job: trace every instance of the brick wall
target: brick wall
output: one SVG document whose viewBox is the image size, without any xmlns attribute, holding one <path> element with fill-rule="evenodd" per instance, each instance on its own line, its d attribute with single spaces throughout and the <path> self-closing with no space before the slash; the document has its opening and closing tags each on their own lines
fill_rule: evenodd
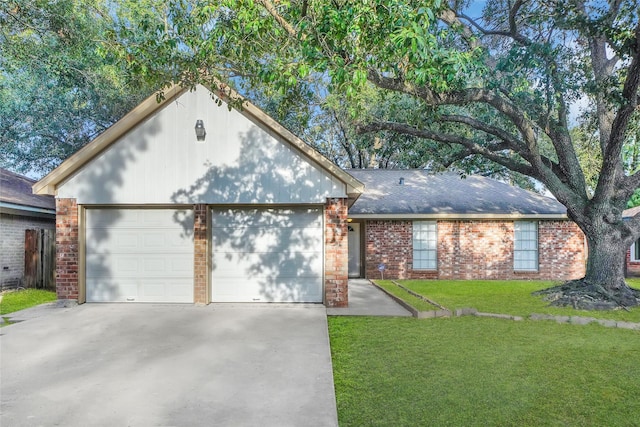
<svg viewBox="0 0 640 427">
<path fill-rule="evenodd" d="M 55 219 L 50 219 L 9 214 L 0 214 L 0 288 L 13 288 L 18 286 L 22 286 L 23 280 L 25 256 L 25 230 L 30 229 L 55 229 Z"/>
<path fill-rule="evenodd" d="M 56 199 L 56 289 L 58 299 L 78 300 L 78 295 L 78 211 L 76 199 Z"/>
<path fill-rule="evenodd" d="M 627 252 L 626 256 L 627 270 L 627 276 L 636 276 L 640 277 L 640 261 L 631 261 L 631 247 Z M 638 244 L 638 242 L 635 243 Z"/>
<path fill-rule="evenodd" d="M 194 303 L 209 304 L 209 299 L 207 295 L 208 262 L 207 223 L 207 205 L 201 204 L 194 205 Z"/>
<path fill-rule="evenodd" d="M 348 306 L 348 248 L 347 199 L 328 199 L 325 208 L 325 305 L 328 307 L 344 307 Z"/>
<path fill-rule="evenodd" d="M 385 278 L 464 279 L 537 279 L 564 280 L 584 276 L 585 262 L 584 237 L 575 223 L 568 221 L 540 221 L 538 226 L 539 252 L 539 272 L 513 272 L 514 221 L 438 221 L 437 231 L 438 235 L 438 270 L 413 270 L 412 229 L 412 220 L 382 220 L 380 221 L 366 221 L 365 226 L 365 269 L 367 278 L 381 278 L 377 267 L 381 262 L 386 265 Z"/>
</svg>

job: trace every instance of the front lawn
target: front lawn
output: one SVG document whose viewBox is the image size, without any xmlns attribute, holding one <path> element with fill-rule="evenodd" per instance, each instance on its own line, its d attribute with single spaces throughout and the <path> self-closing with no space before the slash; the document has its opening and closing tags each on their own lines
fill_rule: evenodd
<svg viewBox="0 0 640 427">
<path fill-rule="evenodd" d="M 56 293 L 52 291 L 37 289 L 24 289 L 26 290 L 13 291 L 4 293 L 2 300 L 0 303 L 0 315 L 3 315 L 56 300 Z"/>
<path fill-rule="evenodd" d="M 529 321 L 516 322 L 497 319 L 468 317 L 424 320 L 408 318 L 329 317 L 329 328 L 340 426 L 411 426 L 422 425 L 443 426 L 541 426 L 552 425 L 575 426 L 637 426 L 640 410 L 640 369 L 640 331 L 605 328 L 594 324 L 585 326 Z"/>
<path fill-rule="evenodd" d="M 442 305 L 451 310 L 458 308 L 469 307 L 475 308 L 482 312 L 498 313 L 522 316 L 528 316 L 534 313 L 568 316 L 581 316 L 632 322 L 640 322 L 640 306 L 627 311 L 623 310 L 605 311 L 587 311 L 570 308 L 549 307 L 549 303 L 538 296 L 531 295 L 532 292 L 552 286 L 554 282 L 544 281 L 525 281 L 469 280 L 465 281 L 431 280 L 403 280 L 398 282 L 415 292 L 428 298 Z M 386 289 L 393 287 L 400 289 L 389 281 L 375 281 Z M 640 279 L 632 279 L 628 281 L 631 286 L 640 288 Z M 406 298 L 402 296 L 410 305 L 415 298 L 405 292 Z M 403 291 L 396 291 L 396 295 L 401 295 Z"/>
</svg>

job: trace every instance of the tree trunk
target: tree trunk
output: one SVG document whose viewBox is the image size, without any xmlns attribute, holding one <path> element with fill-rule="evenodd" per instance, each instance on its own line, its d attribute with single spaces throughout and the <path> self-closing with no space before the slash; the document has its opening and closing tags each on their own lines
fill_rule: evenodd
<svg viewBox="0 0 640 427">
<path fill-rule="evenodd" d="M 553 306 L 570 306 L 581 309 L 611 309 L 619 307 L 632 307 L 640 305 L 640 292 L 629 287 L 625 282 L 624 271 L 626 260 L 626 252 L 628 248 L 622 235 L 622 226 L 618 224 L 611 224 L 601 221 L 597 227 L 590 227 L 586 233 L 589 252 L 586 273 L 584 278 L 567 282 L 551 288 L 536 292 L 535 294 L 546 295 L 545 299 L 549 300 Z"/>
<path fill-rule="evenodd" d="M 581 280 L 586 288 L 602 289 L 603 296 L 615 302 L 619 305 L 628 307 L 638 305 L 637 294 L 626 284 L 624 276 L 627 248 L 618 230 L 613 226 L 605 227 L 599 232 L 592 232 L 587 236 L 588 250 L 588 259 L 585 277 Z"/>
</svg>

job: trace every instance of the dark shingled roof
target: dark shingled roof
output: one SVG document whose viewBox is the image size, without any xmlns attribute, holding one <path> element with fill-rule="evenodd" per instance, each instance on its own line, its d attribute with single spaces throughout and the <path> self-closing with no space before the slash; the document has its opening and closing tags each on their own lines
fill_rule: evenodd
<svg viewBox="0 0 640 427">
<path fill-rule="evenodd" d="M 447 214 L 451 215 L 462 214 L 511 214 L 534 215 L 566 215 L 566 208 L 556 200 L 482 176 L 468 176 L 462 179 L 458 173 L 444 173 L 436 174 L 421 170 L 349 169 L 349 173 L 365 185 L 365 191 L 349 210 L 350 215 L 365 214 Z M 404 185 L 399 184 L 401 178 L 404 178 Z"/>
<path fill-rule="evenodd" d="M 53 196 L 42 196 L 33 194 L 32 190 L 32 186 L 36 181 L 28 178 L 0 168 L 0 202 L 2 202 L 31 207 L 55 210 L 55 200 Z"/>
<path fill-rule="evenodd" d="M 630 218 L 634 216 L 639 213 L 640 213 L 640 206 L 636 206 L 636 207 L 628 209 L 623 211 L 623 218 Z"/>
</svg>

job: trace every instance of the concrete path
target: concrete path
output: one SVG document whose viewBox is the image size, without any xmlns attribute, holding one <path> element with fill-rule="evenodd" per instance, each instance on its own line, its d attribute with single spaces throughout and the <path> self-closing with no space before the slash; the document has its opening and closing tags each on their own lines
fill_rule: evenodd
<svg viewBox="0 0 640 427">
<path fill-rule="evenodd" d="M 1 364 L 1 406 L 0 425 L 5 426 L 284 426 L 337 426 L 337 419 L 325 307 L 318 305 L 212 305 L 208 306 L 141 304 L 87 304 L 73 308 L 43 308 L 37 313 L 32 312 L 28 320 L 0 328 Z"/>
<path fill-rule="evenodd" d="M 411 313 L 373 285 L 366 279 L 349 279 L 349 307 L 345 308 L 327 308 L 327 315 L 344 315 L 367 316 L 411 316 Z"/>
</svg>

